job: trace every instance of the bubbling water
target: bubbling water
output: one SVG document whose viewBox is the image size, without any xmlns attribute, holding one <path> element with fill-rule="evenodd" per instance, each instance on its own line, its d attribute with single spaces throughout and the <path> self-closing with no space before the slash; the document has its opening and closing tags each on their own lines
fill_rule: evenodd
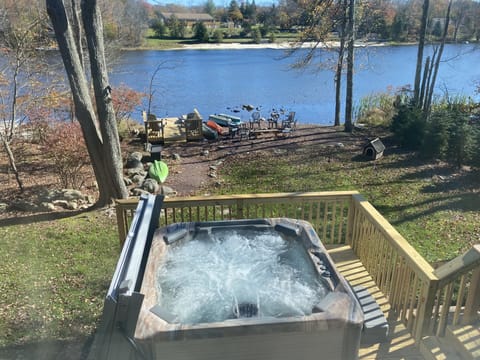
<svg viewBox="0 0 480 360">
<path fill-rule="evenodd" d="M 211 234 L 199 234 L 191 241 L 170 245 L 164 260 L 159 268 L 157 282 L 158 304 L 174 316 L 178 322 L 188 324 L 223 321 L 239 316 L 238 308 L 247 305 L 250 309 L 255 308 L 254 315 L 280 317 L 310 315 L 315 304 L 327 294 L 327 287 L 320 281 L 312 263 L 303 245 L 291 238 L 286 238 L 271 229 L 241 231 L 226 229 L 222 229 Z"/>
</svg>

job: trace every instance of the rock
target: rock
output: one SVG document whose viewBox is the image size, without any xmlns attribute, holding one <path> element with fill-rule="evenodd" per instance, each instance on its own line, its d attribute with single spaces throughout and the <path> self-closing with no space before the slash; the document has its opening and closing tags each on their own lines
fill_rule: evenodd
<svg viewBox="0 0 480 360">
<path fill-rule="evenodd" d="M 126 172 L 128 177 L 131 177 L 138 174 L 144 176 L 146 176 L 146 172 L 143 167 L 143 165 L 142 164 L 142 168 L 137 168 L 127 169 L 127 171 Z"/>
<path fill-rule="evenodd" d="M 217 174 L 214 172 L 212 172 L 208 174 L 209 176 L 209 177 L 213 178 L 217 178 Z"/>
<path fill-rule="evenodd" d="M 69 202 L 66 200 L 55 200 L 54 202 L 53 200 L 53 205 L 59 207 L 66 209 L 68 209 L 69 205 Z"/>
<path fill-rule="evenodd" d="M 62 190 L 63 194 L 62 197 L 67 200 L 78 200 L 82 199 L 82 201 L 85 197 L 82 192 L 78 190 L 69 189 L 66 189 Z"/>
<path fill-rule="evenodd" d="M 19 201 L 13 204 L 12 203 L 12 208 L 15 210 L 26 212 L 36 212 L 40 211 L 40 210 L 39 206 L 31 202 L 24 200 L 19 200 Z"/>
<path fill-rule="evenodd" d="M 217 166 L 213 165 L 211 165 L 210 164 L 209 169 L 216 171 L 217 170 Z"/>
<path fill-rule="evenodd" d="M 56 209 L 54 204 L 50 202 L 46 202 L 48 203 L 42 203 L 41 206 L 42 207 L 46 209 L 48 211 L 55 211 Z"/>
<path fill-rule="evenodd" d="M 125 177 L 123 179 L 125 186 L 129 186 L 133 184 L 133 180 L 131 178 Z"/>
<path fill-rule="evenodd" d="M 90 195 L 88 195 L 86 199 L 88 205 L 89 204 L 94 204 L 95 200 L 94 196 Z"/>
<path fill-rule="evenodd" d="M 177 195 L 177 192 L 170 187 L 166 186 L 162 185 L 164 186 L 161 186 L 161 194 L 165 195 L 166 196 L 173 196 Z"/>
<path fill-rule="evenodd" d="M 145 180 L 145 176 L 139 175 L 141 174 L 138 174 L 134 175 L 131 179 L 131 181 L 141 186 L 144 182 Z"/>
<path fill-rule="evenodd" d="M 336 145 L 335 146 L 339 148 L 344 148 L 345 145 L 343 143 L 339 142 L 334 144 Z"/>
<path fill-rule="evenodd" d="M 0 203 L 0 212 L 4 212 L 8 209 L 9 205 L 6 203 Z"/>
<path fill-rule="evenodd" d="M 176 153 L 174 153 L 172 157 L 173 157 L 174 160 L 180 160 L 181 158 L 180 154 Z"/>
<path fill-rule="evenodd" d="M 209 156 L 209 150 L 203 150 L 202 153 L 202 155 L 206 157 Z"/>
<path fill-rule="evenodd" d="M 133 196 L 135 196 L 148 195 L 149 193 L 149 192 L 143 189 L 139 188 L 134 188 L 130 191 Z"/>
<path fill-rule="evenodd" d="M 159 192 L 160 188 L 160 186 L 156 180 L 149 178 L 143 182 L 142 189 L 143 189 L 150 193 L 155 194 Z"/>
<path fill-rule="evenodd" d="M 125 168 L 128 169 L 143 168 L 143 165 L 141 161 L 143 157 L 142 153 L 138 152 L 132 152 L 127 158 Z"/>
</svg>

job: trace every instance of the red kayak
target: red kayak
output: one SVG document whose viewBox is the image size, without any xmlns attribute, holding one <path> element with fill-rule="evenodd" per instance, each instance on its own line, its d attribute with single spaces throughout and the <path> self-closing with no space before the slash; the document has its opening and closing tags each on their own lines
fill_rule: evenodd
<svg viewBox="0 0 480 360">
<path fill-rule="evenodd" d="M 209 127 L 214 130 L 218 132 L 219 135 L 228 135 L 229 133 L 229 129 L 225 127 L 223 127 L 219 125 L 215 122 L 211 120 L 208 120 L 206 124 Z"/>
</svg>

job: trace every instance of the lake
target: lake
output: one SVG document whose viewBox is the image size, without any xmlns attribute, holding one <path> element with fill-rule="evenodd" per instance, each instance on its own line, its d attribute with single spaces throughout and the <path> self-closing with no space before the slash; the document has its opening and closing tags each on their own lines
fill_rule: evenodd
<svg viewBox="0 0 480 360">
<path fill-rule="evenodd" d="M 188 113 L 197 108 L 204 118 L 213 113 L 226 113 L 239 116 L 246 121 L 251 114 L 241 109 L 242 105 L 248 104 L 260 109 L 261 115 L 267 118 L 272 109 L 296 112 L 297 119 L 302 123 L 332 125 L 334 118 L 334 90 L 333 71 L 325 68 L 311 68 L 300 71 L 291 69 L 293 58 L 285 58 L 283 50 L 265 49 L 245 49 L 241 50 L 180 50 L 158 51 L 128 51 L 123 53 L 110 74 L 110 80 L 113 86 L 123 83 L 136 90 L 148 93 L 149 85 L 155 69 L 160 68 L 153 82 L 153 99 L 150 111 L 160 117 L 175 116 Z M 355 102 L 368 95 L 393 89 L 413 83 L 417 50 L 417 46 L 379 46 L 357 48 L 354 81 L 354 96 Z M 480 80 L 479 54 L 474 45 L 446 45 L 437 80 L 437 93 L 442 94 L 475 96 L 476 85 Z M 329 53 L 319 49 L 319 54 L 325 63 L 331 61 Z M 134 117 L 141 122 L 140 108 Z"/>
</svg>

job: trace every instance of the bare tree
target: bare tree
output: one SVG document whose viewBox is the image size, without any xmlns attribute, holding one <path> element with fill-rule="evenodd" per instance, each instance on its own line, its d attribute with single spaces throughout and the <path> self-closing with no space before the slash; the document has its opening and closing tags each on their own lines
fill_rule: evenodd
<svg viewBox="0 0 480 360">
<path fill-rule="evenodd" d="M 347 11 L 348 15 L 347 30 L 347 76 L 346 93 L 345 116 L 345 131 L 350 133 L 353 129 L 353 80 L 354 54 L 355 30 L 355 0 L 349 0 L 349 5 Z"/>
<path fill-rule="evenodd" d="M 339 46 L 332 48 L 337 52 L 337 56 L 334 79 L 335 85 L 335 126 L 340 126 L 342 76 L 344 69 L 344 62 L 345 54 L 347 57 L 347 87 L 345 115 L 345 131 L 351 131 L 353 127 L 352 123 L 353 103 L 353 68 L 354 60 L 353 56 L 355 36 L 354 35 L 354 10 L 355 4 L 354 0 L 342 0 L 337 2 L 332 0 L 316 0 L 308 2 L 302 2 L 302 6 L 307 6 L 304 10 L 307 25 L 301 33 L 298 42 L 289 52 L 289 56 L 302 48 L 301 44 L 307 42 L 314 43 L 294 65 L 297 68 L 302 68 L 311 64 L 318 53 L 317 48 L 325 46 L 332 30 L 336 28 L 338 31 L 340 41 Z"/>
<path fill-rule="evenodd" d="M 0 141 L 3 149 L 7 156 L 9 164 L 9 168 L 13 173 L 20 191 L 24 191 L 23 183 L 17 165 L 15 153 L 12 144 L 17 137 L 19 130 L 26 119 L 26 115 L 25 111 L 34 98 L 36 98 L 35 93 L 27 96 L 27 88 L 36 69 L 32 67 L 30 61 L 37 45 L 38 47 L 38 39 L 40 23 L 39 18 L 30 22 L 13 24 L 4 24 L 6 25 L 2 34 L 2 42 L 5 47 L 3 54 L 5 61 L 4 69 L 0 69 Z"/>
<path fill-rule="evenodd" d="M 90 96 L 89 87 L 73 32 L 62 0 L 46 0 L 47 11 L 52 23 L 59 48 L 71 88 L 75 107 L 75 114 L 81 126 L 92 164 L 99 189 L 99 195 L 97 206 L 109 205 L 115 198 L 126 198 L 128 195 L 126 187 L 123 181 L 123 165 L 115 115 L 112 103 L 111 94 L 104 54 L 103 33 L 103 26 L 97 0 L 81 0 L 81 16 L 83 23 L 83 30 L 89 55 L 90 72 L 94 88 L 96 111 Z"/>
<path fill-rule="evenodd" d="M 415 75 L 414 86 L 414 95 L 413 100 L 416 105 L 419 105 L 420 91 L 421 78 L 422 74 L 423 61 L 423 57 L 425 41 L 426 34 L 428 22 L 429 0 L 424 0 L 423 3 L 421 25 L 419 32 L 419 40 L 417 54 L 417 59 Z"/>
</svg>

